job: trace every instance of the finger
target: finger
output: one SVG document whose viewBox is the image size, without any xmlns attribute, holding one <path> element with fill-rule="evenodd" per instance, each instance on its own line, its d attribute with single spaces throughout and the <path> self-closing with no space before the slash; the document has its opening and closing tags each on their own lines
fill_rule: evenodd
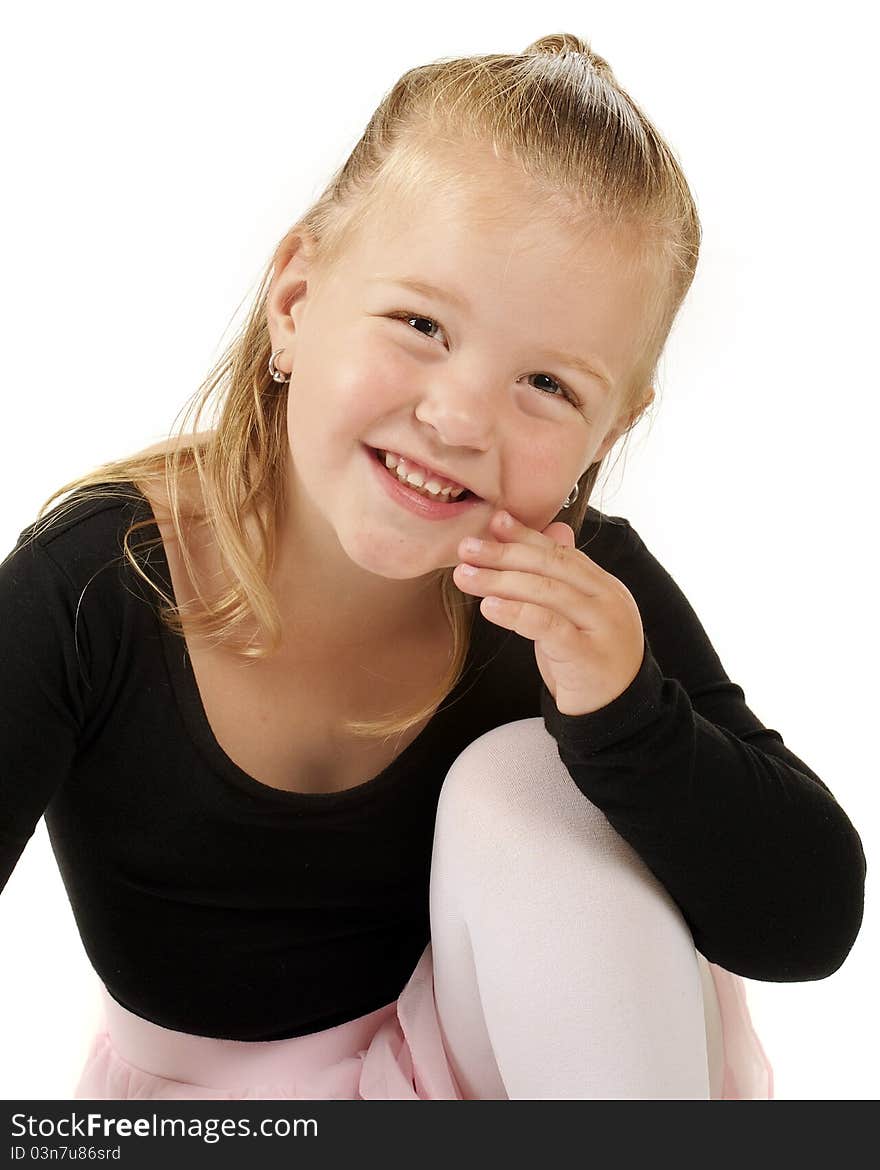
<svg viewBox="0 0 880 1170">
<path fill-rule="evenodd" d="M 602 588 L 604 571 L 579 550 L 567 545 L 557 544 L 550 541 L 537 544 L 519 542 L 509 543 L 484 541 L 478 550 L 467 549 L 463 540 L 459 547 L 463 563 L 479 568 L 521 572 L 547 576 L 559 581 L 568 583 L 588 596 L 595 596 Z M 459 569 L 455 576 L 456 583 L 473 581 L 472 576 Z"/>
<path fill-rule="evenodd" d="M 543 530 L 543 535 L 551 537 L 555 543 L 561 544 L 570 547 L 576 547 L 576 536 L 573 528 L 564 522 L 554 521 Z"/>
<path fill-rule="evenodd" d="M 542 572 L 529 572 L 510 570 L 498 570 L 486 567 L 461 564 L 455 568 L 454 580 L 463 591 L 485 598 L 491 596 L 522 604 L 531 604 L 545 608 L 579 629 L 593 629 L 596 619 L 596 592 L 589 592 L 582 581 L 572 582 L 560 576 L 552 576 Z M 535 552 L 525 546 L 516 546 L 526 555 Z"/>
<path fill-rule="evenodd" d="M 559 542 L 554 538 L 552 533 L 538 531 L 523 523 L 510 513 L 505 511 L 499 511 L 494 514 L 490 521 L 490 533 L 497 539 L 504 542 L 519 541 L 541 547 L 549 547 Z M 552 528 L 556 525 L 552 524 L 547 527 Z"/>
<path fill-rule="evenodd" d="M 486 618 L 503 627 L 514 631 L 538 644 L 542 652 L 550 661 L 563 663 L 577 661 L 584 656 L 584 639 L 589 636 L 589 631 L 581 628 L 560 613 L 539 604 L 492 596 L 483 597 L 480 607 Z"/>
</svg>

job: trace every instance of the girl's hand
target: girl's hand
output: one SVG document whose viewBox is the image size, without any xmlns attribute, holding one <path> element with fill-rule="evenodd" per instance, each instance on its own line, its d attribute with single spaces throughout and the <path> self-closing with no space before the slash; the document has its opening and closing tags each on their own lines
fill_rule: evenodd
<svg viewBox="0 0 880 1170">
<path fill-rule="evenodd" d="M 483 541 L 480 551 L 470 551 L 465 538 L 458 547 L 463 563 L 456 566 L 453 579 L 461 590 L 481 597 L 480 610 L 487 619 L 534 641 L 538 668 L 561 713 L 571 715 L 587 714 L 600 709 L 622 694 L 638 674 L 644 655 L 644 634 L 638 606 L 626 586 L 575 547 L 575 533 L 570 526 L 556 520 L 542 532 L 529 528 L 500 510 L 489 523 L 497 541 Z M 478 569 L 472 576 L 464 572 L 469 565 Z"/>
</svg>

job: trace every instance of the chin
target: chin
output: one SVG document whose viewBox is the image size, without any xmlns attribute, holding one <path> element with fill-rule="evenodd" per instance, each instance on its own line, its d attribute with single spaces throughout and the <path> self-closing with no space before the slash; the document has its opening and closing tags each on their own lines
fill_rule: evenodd
<svg viewBox="0 0 880 1170">
<path fill-rule="evenodd" d="M 406 543 L 391 536 L 386 539 L 378 539 L 374 536 L 362 536 L 351 545 L 342 540 L 342 546 L 351 561 L 365 571 L 390 580 L 411 580 L 433 573 L 438 573 L 447 568 L 453 568 L 457 562 L 441 563 L 428 547 L 418 547 L 412 540 Z"/>
</svg>

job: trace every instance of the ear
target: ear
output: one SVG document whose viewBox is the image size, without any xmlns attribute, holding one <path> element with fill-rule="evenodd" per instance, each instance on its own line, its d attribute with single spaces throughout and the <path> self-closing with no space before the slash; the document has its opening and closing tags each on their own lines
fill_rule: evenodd
<svg viewBox="0 0 880 1170">
<path fill-rule="evenodd" d="M 308 279 L 313 271 L 314 241 L 296 224 L 286 235 L 277 249 L 273 260 L 274 274 L 267 294 L 266 305 L 267 321 L 273 352 L 283 348 L 285 352 L 279 356 L 276 367 L 283 372 L 290 373 L 293 366 L 298 322 L 304 307 L 308 286 Z"/>
<path fill-rule="evenodd" d="M 653 387 L 649 387 L 639 404 L 614 424 L 603 440 L 599 448 L 592 458 L 591 463 L 600 462 L 615 444 L 638 420 L 642 414 L 653 401 L 655 394 Z"/>
</svg>

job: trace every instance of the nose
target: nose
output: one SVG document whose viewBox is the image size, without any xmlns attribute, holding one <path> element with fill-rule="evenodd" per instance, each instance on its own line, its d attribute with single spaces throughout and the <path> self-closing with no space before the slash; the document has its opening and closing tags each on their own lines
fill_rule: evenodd
<svg viewBox="0 0 880 1170">
<path fill-rule="evenodd" d="M 446 447 L 466 447 L 486 451 L 490 449 L 496 421 L 497 402 L 492 394 L 485 390 L 486 383 L 476 378 L 452 377 L 447 366 L 443 374 L 431 379 L 415 411 L 416 418 L 434 429 Z"/>
</svg>

